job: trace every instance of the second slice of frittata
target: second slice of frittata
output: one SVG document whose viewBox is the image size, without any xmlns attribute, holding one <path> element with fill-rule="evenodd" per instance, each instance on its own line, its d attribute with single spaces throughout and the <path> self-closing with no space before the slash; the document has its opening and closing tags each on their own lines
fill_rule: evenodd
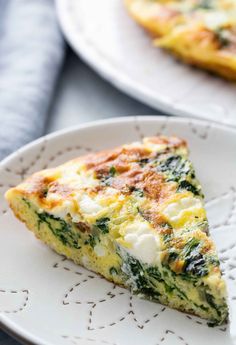
<svg viewBox="0 0 236 345">
<path fill-rule="evenodd" d="M 100 274 L 109 280 L 126 287 L 140 296 L 207 319 L 215 324 L 223 324 L 227 319 L 228 313 L 225 284 L 222 278 L 215 246 L 209 235 L 207 218 L 203 203 L 203 195 L 192 165 L 188 158 L 187 147 L 185 141 L 175 137 L 161 137 L 144 138 L 142 142 L 137 142 L 106 151 L 80 157 L 58 167 L 38 172 L 16 187 L 11 189 L 6 193 L 6 197 L 15 214 L 39 238 L 59 253 L 91 270 Z"/>
</svg>

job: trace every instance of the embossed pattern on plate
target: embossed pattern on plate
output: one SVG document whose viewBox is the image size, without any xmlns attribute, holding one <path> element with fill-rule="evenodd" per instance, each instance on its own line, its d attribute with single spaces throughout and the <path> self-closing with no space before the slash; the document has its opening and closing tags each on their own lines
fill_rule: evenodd
<svg viewBox="0 0 236 345">
<path fill-rule="evenodd" d="M 0 164 L 0 278 L 0 320 L 2 325 L 17 335 L 37 344 L 78 345 L 128 345 L 132 344 L 139 345 L 196 345 L 200 344 L 229 345 L 236 345 L 236 187 L 235 174 L 236 130 L 202 121 L 163 117 L 131 117 L 98 122 L 46 136 L 19 150 Z M 147 135 L 161 134 L 174 135 L 185 137 L 189 144 L 191 155 L 206 196 L 206 206 L 211 228 L 211 233 L 216 243 L 229 292 L 230 324 L 210 329 L 206 321 L 133 296 L 126 290 L 113 284 L 58 255 L 36 239 L 13 215 L 6 205 L 3 194 L 8 188 L 18 183 L 27 176 L 37 170 L 57 165 L 81 154 L 114 146 L 127 142 L 136 141 Z"/>
</svg>

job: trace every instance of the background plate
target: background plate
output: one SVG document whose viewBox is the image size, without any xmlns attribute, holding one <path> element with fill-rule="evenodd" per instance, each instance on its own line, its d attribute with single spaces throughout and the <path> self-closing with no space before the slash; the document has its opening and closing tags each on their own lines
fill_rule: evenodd
<svg viewBox="0 0 236 345">
<path fill-rule="evenodd" d="M 123 91 L 147 104 L 171 114 L 183 116 L 183 115 L 208 119 L 222 123 L 236 125 L 236 115 L 235 111 L 236 101 L 236 84 L 224 80 L 178 62 L 165 51 L 153 47 L 150 37 L 130 18 L 125 9 L 122 0 L 57 0 L 57 7 L 60 21 L 65 34 L 75 51 L 101 75 Z"/>
<path fill-rule="evenodd" d="M 228 345 L 236 344 L 236 255 L 235 251 L 236 239 L 236 182 L 235 178 L 236 164 L 235 156 L 236 148 L 236 131 L 204 122 L 176 118 L 154 117 L 133 117 L 98 122 L 46 136 L 19 150 L 1 163 L 0 168 L 0 309 L 0 319 L 3 327 L 20 337 L 37 344 L 78 345 L 144 345 L 197 345 L 201 344 Z M 209 328 L 204 320 L 131 296 L 129 292 L 106 281 L 100 277 L 62 258 L 36 239 L 13 215 L 7 206 L 3 194 L 8 188 L 18 183 L 28 175 L 40 169 L 57 165 L 71 158 L 90 151 L 103 149 L 127 142 L 136 141 L 147 135 L 154 135 L 159 133 L 176 135 L 186 138 L 191 149 L 191 156 L 206 195 L 208 216 L 210 221 L 212 235 L 217 245 L 229 292 L 230 314 L 231 321 L 228 326 Z"/>
</svg>

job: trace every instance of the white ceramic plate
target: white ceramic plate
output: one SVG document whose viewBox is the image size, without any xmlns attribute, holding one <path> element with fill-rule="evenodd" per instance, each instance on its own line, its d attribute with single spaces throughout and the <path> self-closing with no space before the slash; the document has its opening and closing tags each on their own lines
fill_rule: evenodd
<svg viewBox="0 0 236 345">
<path fill-rule="evenodd" d="M 158 117 L 132 117 L 98 122 L 43 137 L 13 154 L 0 165 L 0 186 L 1 190 L 0 211 L 0 298 L 1 322 L 4 327 L 19 337 L 38 344 L 63 345 L 75 344 L 80 345 L 145 345 L 205 345 L 211 343 L 215 345 L 229 345 L 236 344 L 236 291 L 235 287 L 236 271 L 236 182 L 235 178 L 236 166 L 235 154 L 236 150 L 236 131 L 204 122 L 192 121 L 185 119 Z M 51 167 L 91 150 L 98 150 L 128 142 L 136 141 L 145 135 L 154 135 L 159 133 L 177 135 L 187 139 L 191 150 L 191 156 L 206 195 L 208 214 L 211 226 L 211 233 L 217 245 L 229 291 L 230 315 L 231 320 L 228 326 L 209 328 L 204 320 L 131 296 L 129 292 L 108 282 L 92 273 L 59 256 L 39 241 L 14 217 L 4 201 L 3 194 L 9 187 L 17 184 L 28 175 L 42 168 Z"/>
<path fill-rule="evenodd" d="M 123 4 L 123 0 L 57 0 L 58 14 L 62 28 L 69 42 L 77 53 L 101 75 L 123 91 L 147 104 L 171 114 L 183 116 L 183 115 L 208 119 L 223 123 L 236 125 L 235 107 L 236 103 L 236 85 L 202 71 L 190 67 L 176 61 L 167 53 L 162 50 L 153 47 L 150 38 L 127 14 Z"/>
</svg>

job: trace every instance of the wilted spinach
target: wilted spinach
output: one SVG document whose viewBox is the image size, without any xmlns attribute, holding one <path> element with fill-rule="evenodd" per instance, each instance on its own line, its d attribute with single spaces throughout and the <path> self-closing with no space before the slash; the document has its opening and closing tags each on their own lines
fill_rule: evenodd
<svg viewBox="0 0 236 345">
<path fill-rule="evenodd" d="M 38 226 L 39 230 L 42 223 L 46 223 L 51 231 L 64 245 L 78 249 L 80 248 L 79 242 L 80 236 L 80 234 L 74 231 L 73 230 L 71 225 L 58 217 L 56 217 L 53 215 L 49 214 L 46 212 L 37 212 L 38 220 Z"/>
</svg>

